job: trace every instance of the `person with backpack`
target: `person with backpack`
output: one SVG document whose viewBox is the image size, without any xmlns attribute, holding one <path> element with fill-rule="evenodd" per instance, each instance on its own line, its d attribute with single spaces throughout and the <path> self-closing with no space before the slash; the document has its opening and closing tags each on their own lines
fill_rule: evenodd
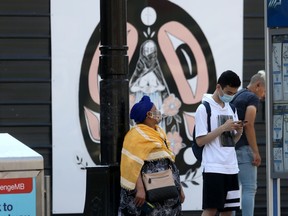
<svg viewBox="0 0 288 216">
<path fill-rule="evenodd" d="M 237 108 L 239 119 L 243 121 L 248 121 L 245 123 L 243 136 L 241 138 L 236 144 L 236 152 L 238 161 L 238 165 L 240 170 L 238 175 L 239 181 L 242 187 L 242 195 L 241 200 L 242 212 L 242 216 L 253 216 L 254 214 L 255 197 L 257 188 L 257 168 L 261 163 L 261 158 L 258 147 L 256 138 L 256 134 L 254 125 L 256 117 L 257 110 L 261 99 L 264 99 L 265 95 L 265 71 L 260 71 L 251 77 L 250 82 L 247 87 L 240 90 L 235 96 L 232 101 L 236 108 Z"/>
<path fill-rule="evenodd" d="M 235 113 L 229 104 L 241 84 L 239 76 L 235 72 L 228 70 L 221 74 L 217 82 L 216 88 L 213 94 L 204 94 L 202 102 L 198 107 L 195 114 L 195 136 L 196 142 L 200 147 L 204 145 L 202 156 L 203 178 L 202 216 L 215 216 L 218 211 L 221 216 L 228 216 L 232 215 L 232 211 L 239 209 L 240 203 L 240 193 L 238 179 L 238 172 L 239 172 L 235 148 L 235 144 L 241 137 L 243 130 L 242 122 L 238 120 L 237 110 Z M 210 104 L 211 112 L 210 120 L 211 132 L 208 131 L 207 116 L 206 108 L 203 104 L 204 100 Z"/>
</svg>

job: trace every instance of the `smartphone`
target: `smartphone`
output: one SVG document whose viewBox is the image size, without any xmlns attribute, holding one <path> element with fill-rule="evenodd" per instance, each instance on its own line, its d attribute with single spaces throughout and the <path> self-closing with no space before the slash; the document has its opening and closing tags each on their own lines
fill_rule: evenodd
<svg viewBox="0 0 288 216">
<path fill-rule="evenodd" d="M 155 207 L 150 203 L 146 201 L 147 202 L 143 202 L 145 203 L 140 207 L 141 211 L 145 212 L 147 214 L 151 213 Z"/>
<path fill-rule="evenodd" d="M 242 124 L 243 126 L 247 123 L 249 122 L 247 120 L 243 120 L 245 121 L 242 121 Z"/>
<path fill-rule="evenodd" d="M 235 124 L 241 124 L 243 126 L 249 121 L 243 120 L 245 121 L 238 120 L 240 121 L 236 121 Z"/>
<path fill-rule="evenodd" d="M 246 120 L 242 121 L 239 121 L 238 124 L 242 124 L 243 127 L 248 121 Z"/>
</svg>

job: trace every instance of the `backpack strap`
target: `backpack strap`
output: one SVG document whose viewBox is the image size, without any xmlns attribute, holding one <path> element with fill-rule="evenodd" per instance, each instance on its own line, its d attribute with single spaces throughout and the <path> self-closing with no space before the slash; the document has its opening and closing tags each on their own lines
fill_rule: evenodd
<svg viewBox="0 0 288 216">
<path fill-rule="evenodd" d="M 207 101 L 203 101 L 203 105 L 205 106 L 207 114 L 207 120 L 208 132 L 211 132 L 211 120 L 210 122 L 211 116 L 211 109 L 210 105 Z"/>
</svg>

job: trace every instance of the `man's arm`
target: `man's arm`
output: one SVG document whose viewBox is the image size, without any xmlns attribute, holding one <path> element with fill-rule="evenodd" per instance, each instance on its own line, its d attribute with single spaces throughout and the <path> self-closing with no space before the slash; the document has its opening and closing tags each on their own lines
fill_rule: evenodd
<svg viewBox="0 0 288 216">
<path fill-rule="evenodd" d="M 210 132 L 206 135 L 200 136 L 196 138 L 197 143 L 199 146 L 203 146 L 208 143 L 209 143 L 215 139 L 223 133 L 223 132 L 228 131 L 239 130 L 239 125 L 235 124 L 235 122 L 231 119 L 229 119 L 222 125 Z M 239 132 L 235 135 L 237 136 L 236 140 L 239 139 L 242 133 L 243 128 L 241 126 L 241 132 Z"/>
<path fill-rule="evenodd" d="M 256 116 L 256 112 L 257 110 L 255 106 L 251 105 L 246 108 L 245 119 L 245 120 L 249 121 L 245 124 L 245 134 L 247 138 L 248 143 L 250 146 L 253 152 L 253 156 L 254 158 L 253 163 L 255 166 L 259 166 L 261 163 L 261 159 L 256 139 L 255 125 L 254 127 Z"/>
<path fill-rule="evenodd" d="M 199 146 L 203 146 L 208 143 L 215 139 L 219 136 L 225 131 L 223 125 L 224 127 L 224 124 L 214 130 L 210 132 L 206 135 L 200 136 L 196 138 L 196 141 Z"/>
</svg>

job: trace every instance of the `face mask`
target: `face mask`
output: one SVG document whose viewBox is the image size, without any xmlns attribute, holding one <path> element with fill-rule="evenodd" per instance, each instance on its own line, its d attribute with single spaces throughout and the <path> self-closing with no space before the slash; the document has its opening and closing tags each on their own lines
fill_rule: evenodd
<svg viewBox="0 0 288 216">
<path fill-rule="evenodd" d="M 228 103 L 232 101 L 234 97 L 234 95 L 228 95 L 223 92 L 223 90 L 221 90 L 223 94 L 223 96 L 221 96 L 219 95 L 220 100 L 225 103 Z"/>
<path fill-rule="evenodd" d="M 154 119 L 159 123 L 162 119 L 162 115 L 160 111 L 158 110 L 152 112 L 151 110 L 151 116 L 150 117 Z"/>
</svg>

